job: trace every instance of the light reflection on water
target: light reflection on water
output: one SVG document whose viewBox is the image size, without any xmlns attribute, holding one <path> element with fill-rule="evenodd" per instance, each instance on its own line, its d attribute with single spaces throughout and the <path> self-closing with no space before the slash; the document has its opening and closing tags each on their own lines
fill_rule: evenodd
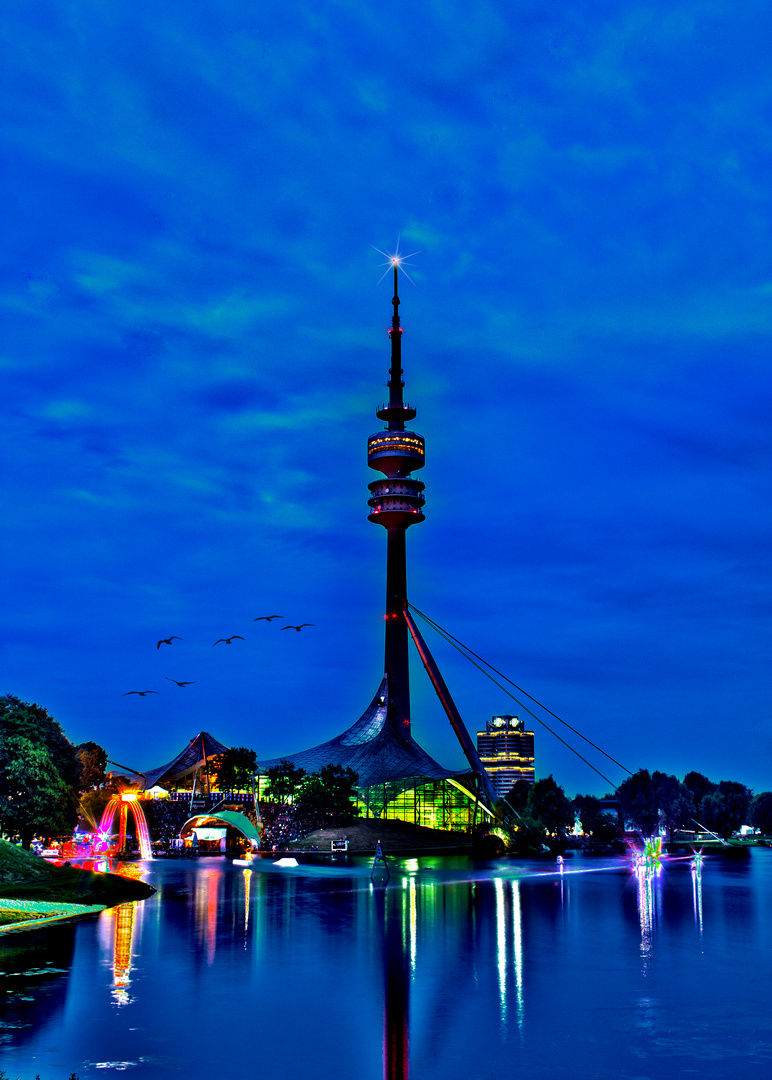
<svg viewBox="0 0 772 1080">
<path fill-rule="evenodd" d="M 242 1070 L 269 1080 L 296 1076 L 430 1080 L 462 1075 L 489 1080 L 520 1071 L 533 1077 L 567 1076 L 572 1080 L 631 1080 L 688 1077 L 767 1076 L 772 1062 L 772 1026 L 767 1007 L 772 980 L 772 851 L 756 849 L 749 860 L 664 861 L 661 868 L 575 858 L 560 867 L 546 862 L 473 864 L 461 858 L 394 859 L 389 887 L 373 887 L 366 859 L 305 872 L 248 871 L 217 858 L 156 862 L 144 868 L 159 894 L 147 902 L 115 908 L 92 922 L 0 939 L 0 970 L 6 991 L 0 1005 L 0 1063 L 14 1078 L 56 1080 L 75 1071 L 83 1080 L 117 1070 L 148 1078 Z"/>
</svg>

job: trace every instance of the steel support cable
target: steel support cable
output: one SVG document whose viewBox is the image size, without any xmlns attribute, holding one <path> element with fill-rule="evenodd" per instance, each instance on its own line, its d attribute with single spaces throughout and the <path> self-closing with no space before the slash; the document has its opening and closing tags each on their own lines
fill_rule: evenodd
<svg viewBox="0 0 772 1080">
<path fill-rule="evenodd" d="M 422 613 L 410 603 L 409 606 L 438 632 L 445 634 L 447 638 L 462 654 L 469 653 L 519 691 L 550 715 L 577 735 L 613 763 L 632 776 L 633 772 L 619 762 L 575 728 L 558 716 L 542 703 L 490 664 L 468 647 L 456 639 L 427 616 Z"/>
<path fill-rule="evenodd" d="M 590 762 L 555 731 L 526 705 L 493 677 L 482 665 L 488 663 L 471 651 L 464 646 L 416 608 L 413 604 L 409 603 L 408 606 L 460 653 L 476 668 L 539 723 L 551 734 L 596 773 L 616 790 L 617 785 Z M 582 738 L 627 772 L 630 772 L 623 766 L 582 735 L 559 717 L 554 717 Z M 486 665 L 512 685 L 517 686 L 513 682 L 490 665 Z M 555 715 L 524 691 L 521 691 L 552 715 Z M 481 665 L 472 659 L 469 653 L 481 660 Z"/>
</svg>

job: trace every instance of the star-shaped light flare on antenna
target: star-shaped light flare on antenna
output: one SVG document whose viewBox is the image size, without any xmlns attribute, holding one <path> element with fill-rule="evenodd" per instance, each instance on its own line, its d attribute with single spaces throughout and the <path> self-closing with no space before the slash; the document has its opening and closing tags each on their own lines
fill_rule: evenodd
<svg viewBox="0 0 772 1080">
<path fill-rule="evenodd" d="M 399 252 L 399 237 L 397 243 L 394 253 L 390 254 L 377 248 L 373 245 L 370 245 L 373 249 L 386 258 L 386 269 L 379 282 L 395 267 L 402 272 L 407 279 L 415 286 L 415 283 L 405 269 L 405 265 L 408 259 L 420 253 L 420 251 L 415 251 L 406 255 Z"/>
</svg>

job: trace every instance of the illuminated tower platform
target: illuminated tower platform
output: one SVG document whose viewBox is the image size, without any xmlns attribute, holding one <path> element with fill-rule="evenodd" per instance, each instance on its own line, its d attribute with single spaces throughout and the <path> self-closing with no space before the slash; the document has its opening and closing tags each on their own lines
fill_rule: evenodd
<svg viewBox="0 0 772 1080">
<path fill-rule="evenodd" d="M 535 778 L 534 761 L 534 732 L 525 730 L 525 724 L 517 716 L 499 715 L 486 722 L 486 732 L 477 732 L 477 751 L 498 796 L 504 797 L 520 779 L 533 783 Z"/>
</svg>

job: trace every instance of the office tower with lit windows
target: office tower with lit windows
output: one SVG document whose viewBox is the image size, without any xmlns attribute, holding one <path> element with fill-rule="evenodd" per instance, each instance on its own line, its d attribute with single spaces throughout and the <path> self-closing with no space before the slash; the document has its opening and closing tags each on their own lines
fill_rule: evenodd
<svg viewBox="0 0 772 1080">
<path fill-rule="evenodd" d="M 525 724 L 517 716 L 499 715 L 486 722 L 486 731 L 477 731 L 477 752 L 499 797 L 507 795 L 517 781 L 525 780 L 532 784 L 535 778 L 534 763 L 534 732 L 525 730 Z"/>
</svg>

